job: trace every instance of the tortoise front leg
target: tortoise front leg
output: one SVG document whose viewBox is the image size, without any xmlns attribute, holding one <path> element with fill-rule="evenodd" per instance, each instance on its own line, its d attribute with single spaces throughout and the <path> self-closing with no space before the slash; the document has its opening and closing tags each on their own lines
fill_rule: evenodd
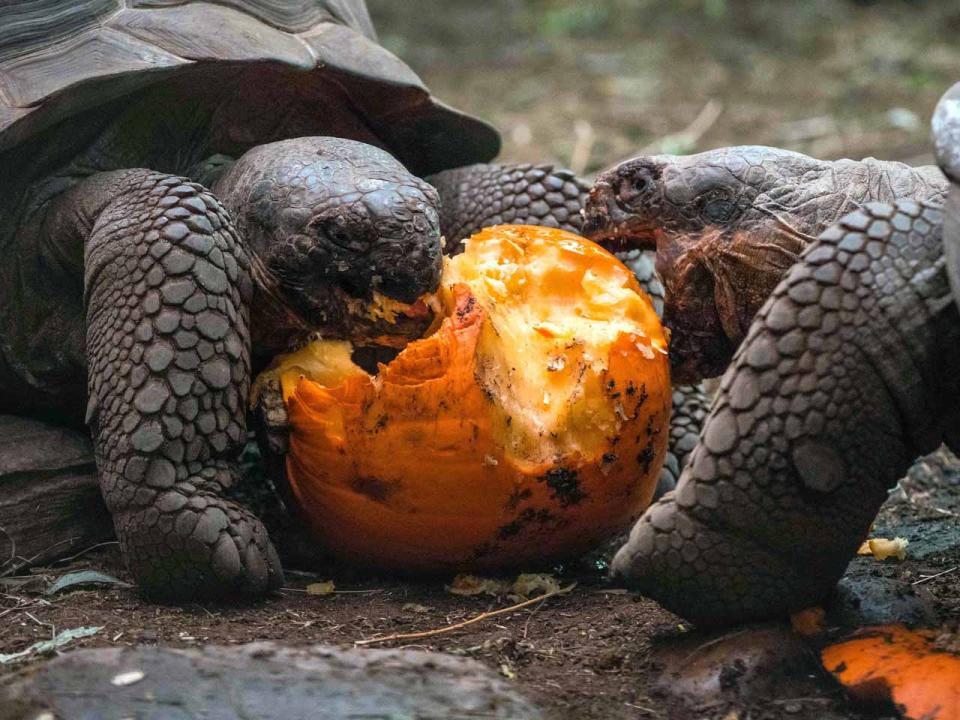
<svg viewBox="0 0 960 720">
<path fill-rule="evenodd" d="M 758 314 L 723 381 L 699 442 L 676 489 L 646 511 L 613 561 L 614 572 L 674 612 L 704 625 L 723 624 L 774 617 L 821 602 L 833 589 L 893 485 L 917 456 L 931 451 L 955 432 L 960 398 L 960 317 L 951 297 L 944 262 L 939 209 L 903 201 L 897 205 L 869 204 L 823 233 L 784 278 Z"/>
<path fill-rule="evenodd" d="M 87 421 L 93 436 L 101 486 L 127 562 L 143 592 L 154 599 L 228 598 L 258 595 L 282 583 L 280 563 L 261 522 L 242 507 L 222 497 L 236 479 L 238 454 L 246 439 L 245 402 L 250 382 L 249 307 L 252 289 L 248 256 L 220 203 L 200 185 L 143 169 L 93 175 L 60 201 L 60 212 L 71 211 L 82 231 L 89 228 L 85 246 L 85 290 L 89 401 Z"/>
<path fill-rule="evenodd" d="M 502 223 L 540 225 L 555 227 L 579 234 L 583 225 L 581 211 L 589 196 L 589 185 L 570 171 L 547 164 L 535 166 L 528 164 L 477 164 L 438 173 L 426 179 L 439 190 L 441 205 L 441 231 L 446 241 L 446 254 L 458 254 L 462 240 L 485 227 Z M 700 384 L 674 388 L 671 421 L 671 436 L 667 456 L 659 478 L 655 499 L 673 488 L 696 442 L 710 400 Z M 664 289 L 654 270 L 654 252 L 633 250 L 618 255 L 634 273 L 645 292 L 651 297 L 658 315 L 663 311 Z"/>
</svg>

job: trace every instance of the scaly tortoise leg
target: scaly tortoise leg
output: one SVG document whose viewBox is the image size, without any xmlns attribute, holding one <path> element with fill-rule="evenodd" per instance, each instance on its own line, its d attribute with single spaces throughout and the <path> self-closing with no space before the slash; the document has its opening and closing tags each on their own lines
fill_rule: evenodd
<svg viewBox="0 0 960 720">
<path fill-rule="evenodd" d="M 476 164 L 441 172 L 425 179 L 439 190 L 441 202 L 441 229 L 447 243 L 446 250 L 447 254 L 456 254 L 459 242 L 486 226 L 501 224 L 522 224 L 550 226 L 579 233 L 582 222 L 580 212 L 587 198 L 589 187 L 571 172 L 548 164 L 536 166 L 528 164 Z"/>
<path fill-rule="evenodd" d="M 441 201 L 441 229 L 446 241 L 446 253 L 458 253 L 461 241 L 484 227 L 502 223 L 541 225 L 555 227 L 579 234 L 583 225 L 581 211 L 588 197 L 590 187 L 572 172 L 549 165 L 511 164 L 478 164 L 442 172 L 426 179 L 439 190 Z M 670 444 L 655 495 L 656 499 L 673 488 L 695 444 L 710 401 L 701 384 L 674 388 Z M 658 316 L 663 310 L 663 287 L 654 270 L 655 252 L 632 250 L 618 255 L 633 272 L 654 303 Z"/>
<path fill-rule="evenodd" d="M 676 490 L 648 509 L 613 562 L 614 572 L 669 609 L 704 626 L 779 616 L 821 602 L 832 590 L 870 526 L 889 489 L 918 455 L 931 451 L 949 436 L 960 397 L 960 322 L 944 269 L 940 210 L 926 205 L 903 201 L 897 205 L 869 204 L 823 233 L 785 277 L 759 313 L 724 379 L 701 436 Z"/>
<path fill-rule="evenodd" d="M 246 439 L 246 399 L 250 378 L 248 307 L 252 291 L 249 258 L 221 204 L 203 187 L 183 179 L 142 169 L 96 174 L 61 199 L 59 217 L 77 218 L 76 233 L 86 235 L 84 268 L 89 390 L 88 423 L 93 436 L 102 491 L 113 519 L 124 556 L 143 593 L 157 599 L 233 598 L 258 595 L 283 583 L 279 561 L 260 520 L 222 495 L 236 479 L 238 454 Z"/>
</svg>

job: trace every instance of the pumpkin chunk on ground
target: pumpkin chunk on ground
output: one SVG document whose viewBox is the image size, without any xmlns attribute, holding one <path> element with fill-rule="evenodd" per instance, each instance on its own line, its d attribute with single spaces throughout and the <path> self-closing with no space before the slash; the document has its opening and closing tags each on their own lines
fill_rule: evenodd
<svg viewBox="0 0 960 720">
<path fill-rule="evenodd" d="M 902 626 L 894 625 L 866 629 L 855 637 L 825 648 L 821 655 L 824 667 L 834 675 L 855 698 L 867 703 L 892 702 L 905 718 L 912 720 L 953 720 L 960 717 L 960 638 L 947 636 L 934 630 L 911 631 Z"/>
</svg>

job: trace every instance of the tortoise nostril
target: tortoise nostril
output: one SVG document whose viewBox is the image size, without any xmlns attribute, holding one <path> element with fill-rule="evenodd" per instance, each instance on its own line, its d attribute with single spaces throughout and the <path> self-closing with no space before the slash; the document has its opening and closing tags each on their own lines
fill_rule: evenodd
<svg viewBox="0 0 960 720">
<path fill-rule="evenodd" d="M 351 239 L 348 233 L 339 227 L 334 226 L 327 229 L 327 235 L 332 242 L 343 247 L 348 247 L 351 243 Z"/>
<path fill-rule="evenodd" d="M 375 238 L 374 230 L 366 222 L 358 222 L 348 217 L 339 214 L 324 218 L 313 223 L 314 229 L 329 242 L 343 250 L 353 253 L 364 253 L 368 251 Z"/>
<path fill-rule="evenodd" d="M 438 233 L 428 235 L 413 235 L 393 241 L 384 242 L 376 247 L 370 258 L 372 269 L 376 276 L 375 289 L 384 295 L 398 301 L 410 303 L 426 293 L 435 291 L 439 283 L 442 266 L 442 260 Z"/>
</svg>

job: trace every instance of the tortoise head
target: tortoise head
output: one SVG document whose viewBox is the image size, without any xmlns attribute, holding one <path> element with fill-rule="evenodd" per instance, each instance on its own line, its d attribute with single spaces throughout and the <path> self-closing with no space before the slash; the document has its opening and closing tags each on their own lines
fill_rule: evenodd
<svg viewBox="0 0 960 720">
<path fill-rule="evenodd" d="M 689 382 L 718 375 L 725 369 L 757 310 L 801 252 L 821 230 L 822 195 L 819 184 L 830 165 L 790 151 L 750 146 L 719 149 L 689 156 L 647 156 L 629 160 L 599 175 L 586 206 L 584 231 L 592 239 L 614 249 L 634 247 L 656 250 L 656 269 L 663 282 L 665 294 L 664 322 L 671 330 L 671 361 L 676 382 Z"/>
<path fill-rule="evenodd" d="M 217 183 L 214 190 L 233 214 L 238 229 L 253 254 L 254 277 L 257 287 L 252 313 L 254 346 L 257 354 L 285 350 L 313 333 L 353 340 L 359 344 L 398 344 L 423 332 L 433 318 L 420 298 L 436 289 L 442 267 L 437 193 L 431 186 L 408 172 L 397 160 L 379 148 L 349 140 L 323 137 L 288 140 L 256 147 L 244 155 Z"/>
</svg>

